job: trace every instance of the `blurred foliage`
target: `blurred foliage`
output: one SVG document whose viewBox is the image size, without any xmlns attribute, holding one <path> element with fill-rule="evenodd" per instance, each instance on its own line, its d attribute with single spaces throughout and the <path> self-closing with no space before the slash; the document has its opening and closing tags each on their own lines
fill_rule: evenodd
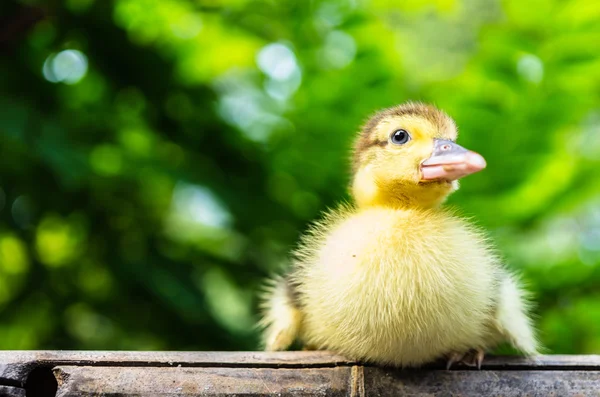
<svg viewBox="0 0 600 397">
<path fill-rule="evenodd" d="M 468 178 L 450 201 L 488 230 L 511 267 L 523 273 L 537 300 L 535 311 L 544 344 L 554 353 L 600 353 L 600 117 L 600 3 L 594 0 L 466 0 L 402 1 L 379 0 L 281 1 L 225 0 L 119 0 L 7 1 L 0 7 L 0 349 L 256 349 L 256 292 L 263 278 L 285 264 L 287 254 L 309 221 L 347 195 L 349 149 L 358 126 L 372 111 L 410 99 L 435 103 L 454 117 L 461 129 L 460 143 L 486 156 L 488 170 Z"/>
</svg>

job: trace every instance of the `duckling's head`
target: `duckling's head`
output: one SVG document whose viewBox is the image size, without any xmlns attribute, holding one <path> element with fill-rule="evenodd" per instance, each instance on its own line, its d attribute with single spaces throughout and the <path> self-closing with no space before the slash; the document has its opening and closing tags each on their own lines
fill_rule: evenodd
<svg viewBox="0 0 600 397">
<path fill-rule="evenodd" d="M 483 157 L 456 144 L 457 130 L 455 123 L 447 114 L 432 106 L 419 103 L 408 103 L 382 110 L 369 119 L 362 129 L 356 141 L 353 159 L 354 178 L 352 184 L 352 193 L 358 206 L 388 205 L 398 207 L 435 207 L 444 201 L 447 196 L 458 188 L 458 179 L 483 169 L 486 165 Z"/>
</svg>

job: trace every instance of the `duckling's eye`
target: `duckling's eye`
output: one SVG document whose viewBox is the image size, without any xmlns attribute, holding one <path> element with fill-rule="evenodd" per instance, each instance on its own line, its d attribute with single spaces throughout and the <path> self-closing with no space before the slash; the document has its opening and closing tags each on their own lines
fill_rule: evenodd
<svg viewBox="0 0 600 397">
<path fill-rule="evenodd" d="M 390 138 L 392 143 L 399 145 L 401 145 L 406 143 L 411 139 L 410 135 L 407 131 L 403 129 L 398 129 L 400 130 L 397 130 L 392 133 Z"/>
</svg>

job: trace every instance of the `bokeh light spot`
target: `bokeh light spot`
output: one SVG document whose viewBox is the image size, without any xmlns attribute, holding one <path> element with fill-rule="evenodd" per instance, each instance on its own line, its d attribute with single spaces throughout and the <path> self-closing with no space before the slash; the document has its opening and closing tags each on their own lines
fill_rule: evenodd
<svg viewBox="0 0 600 397">
<path fill-rule="evenodd" d="M 221 228 L 228 226 L 231 221 L 231 215 L 214 193 L 205 187 L 184 183 L 178 183 L 173 192 L 173 207 L 174 211 L 187 218 L 193 221 L 210 227 Z"/>
<path fill-rule="evenodd" d="M 260 69 L 271 78 L 277 80 L 286 80 L 292 77 L 298 67 L 297 65 L 296 58 L 292 50 L 280 43 L 272 43 L 262 48 L 257 55 L 257 63 Z"/>
<path fill-rule="evenodd" d="M 280 80 L 270 79 L 265 82 L 265 90 L 269 96 L 274 99 L 282 101 L 286 100 L 294 94 L 300 86 L 301 82 L 301 73 L 299 69 L 296 69 L 292 75 L 286 80 Z"/>
<path fill-rule="evenodd" d="M 51 267 L 60 267 L 66 265 L 76 258 L 81 250 L 82 236 L 82 230 L 75 225 L 67 222 L 56 216 L 49 216 L 44 218 L 37 228 L 36 239 L 36 249 L 41 262 Z"/>
<path fill-rule="evenodd" d="M 121 172 L 123 165 L 123 161 L 121 151 L 116 147 L 112 145 L 102 145 L 95 148 L 90 155 L 90 163 L 95 172 L 101 175 L 108 176 L 116 175 Z"/>
<path fill-rule="evenodd" d="M 153 145 L 152 138 L 152 134 L 143 129 L 128 129 L 120 132 L 119 137 L 122 146 L 130 153 L 136 156 L 144 157 L 150 155 Z"/>
<path fill-rule="evenodd" d="M 32 31 L 29 35 L 29 42 L 32 47 L 43 49 L 51 45 L 51 44 L 55 39 L 57 33 L 55 25 L 48 19 L 46 19 L 36 24 Z"/>
<path fill-rule="evenodd" d="M 235 285 L 228 275 L 218 268 L 213 268 L 206 273 L 203 278 L 201 284 L 201 288 L 205 292 L 211 312 L 220 323 L 227 328 L 237 333 L 247 333 L 251 330 L 253 322 L 251 314 L 250 301 L 249 297 Z"/>
<path fill-rule="evenodd" d="M 69 333 L 79 340 L 88 343 L 102 343 L 114 337 L 116 330 L 111 320 L 104 316 L 95 312 L 89 307 L 82 303 L 77 303 L 70 306 L 65 312 L 65 324 Z"/>
<path fill-rule="evenodd" d="M 541 82 L 543 78 L 544 71 L 544 67 L 542 62 L 540 58 L 536 56 L 531 54 L 527 54 L 522 56 L 518 61 L 517 70 L 520 76 L 526 80 L 533 83 L 537 84 Z"/>
<path fill-rule="evenodd" d="M 102 298 L 108 297 L 113 287 L 114 282 L 111 274 L 107 268 L 98 264 L 94 264 L 87 262 L 82 266 L 80 266 L 78 279 L 80 288 L 91 295 Z"/>
<path fill-rule="evenodd" d="M 88 68 L 88 61 L 86 56 L 79 50 L 65 50 L 57 54 L 53 54 L 48 57 L 44 63 L 42 71 L 45 78 L 49 81 L 55 83 L 62 82 L 66 84 L 74 84 L 78 82 L 86 75 Z"/>
<path fill-rule="evenodd" d="M 324 62 L 326 67 L 337 69 L 343 68 L 349 65 L 353 61 L 356 54 L 356 44 L 351 35 L 341 31 L 333 31 L 328 34 L 325 41 L 322 51 L 322 62 Z"/>
<path fill-rule="evenodd" d="M 598 161 L 596 160 L 600 158 L 600 113 L 596 110 L 589 112 L 589 113 L 582 123 L 580 139 L 578 143 L 578 149 L 582 156 L 590 160 Z"/>
<path fill-rule="evenodd" d="M 175 22 L 170 24 L 171 30 L 175 36 L 184 39 L 191 39 L 197 36 L 200 32 L 202 28 L 202 22 L 201 18 L 197 15 L 190 13 L 184 15 Z"/>
<path fill-rule="evenodd" d="M 0 236 L 0 268 L 4 274 L 12 274 L 10 275 L 20 274 L 26 271 L 29 265 L 29 258 L 25 244 L 19 239 L 11 235 L 6 235 L 4 236 Z"/>
<path fill-rule="evenodd" d="M 261 90 L 246 79 L 244 75 L 232 74 L 218 80 L 215 85 L 220 94 L 218 109 L 222 118 L 229 123 L 238 127 L 245 136 L 254 141 L 261 142 L 267 142 L 275 130 L 283 131 L 293 129 L 293 125 L 286 119 L 279 115 L 284 104 L 276 103 Z M 299 85 L 299 81 L 295 82 L 295 74 L 288 80 L 277 81 L 269 78 L 265 83 L 265 89 L 270 96 L 279 99 L 284 99 L 293 93 Z M 300 72 L 298 69 L 298 78 Z"/>
</svg>

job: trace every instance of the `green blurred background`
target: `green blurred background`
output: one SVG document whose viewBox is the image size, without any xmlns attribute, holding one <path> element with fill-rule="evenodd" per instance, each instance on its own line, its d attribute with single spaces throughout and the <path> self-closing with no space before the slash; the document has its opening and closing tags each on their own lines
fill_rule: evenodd
<svg viewBox="0 0 600 397">
<path fill-rule="evenodd" d="M 383 1 L 119 0 L 1 1 L 0 14 L 0 349 L 144 349 L 245 350 L 258 348 L 256 293 L 264 277 L 285 265 L 287 254 L 309 222 L 347 195 L 349 150 L 357 128 L 372 111 L 411 99 L 432 102 L 452 114 L 461 129 L 460 143 L 483 154 L 489 163 L 486 171 L 466 179 L 450 201 L 488 230 L 512 268 L 522 272 L 537 301 L 535 311 L 543 342 L 554 353 L 600 353 L 600 2 L 593 0 L 550 1 L 492 0 Z"/>
</svg>

